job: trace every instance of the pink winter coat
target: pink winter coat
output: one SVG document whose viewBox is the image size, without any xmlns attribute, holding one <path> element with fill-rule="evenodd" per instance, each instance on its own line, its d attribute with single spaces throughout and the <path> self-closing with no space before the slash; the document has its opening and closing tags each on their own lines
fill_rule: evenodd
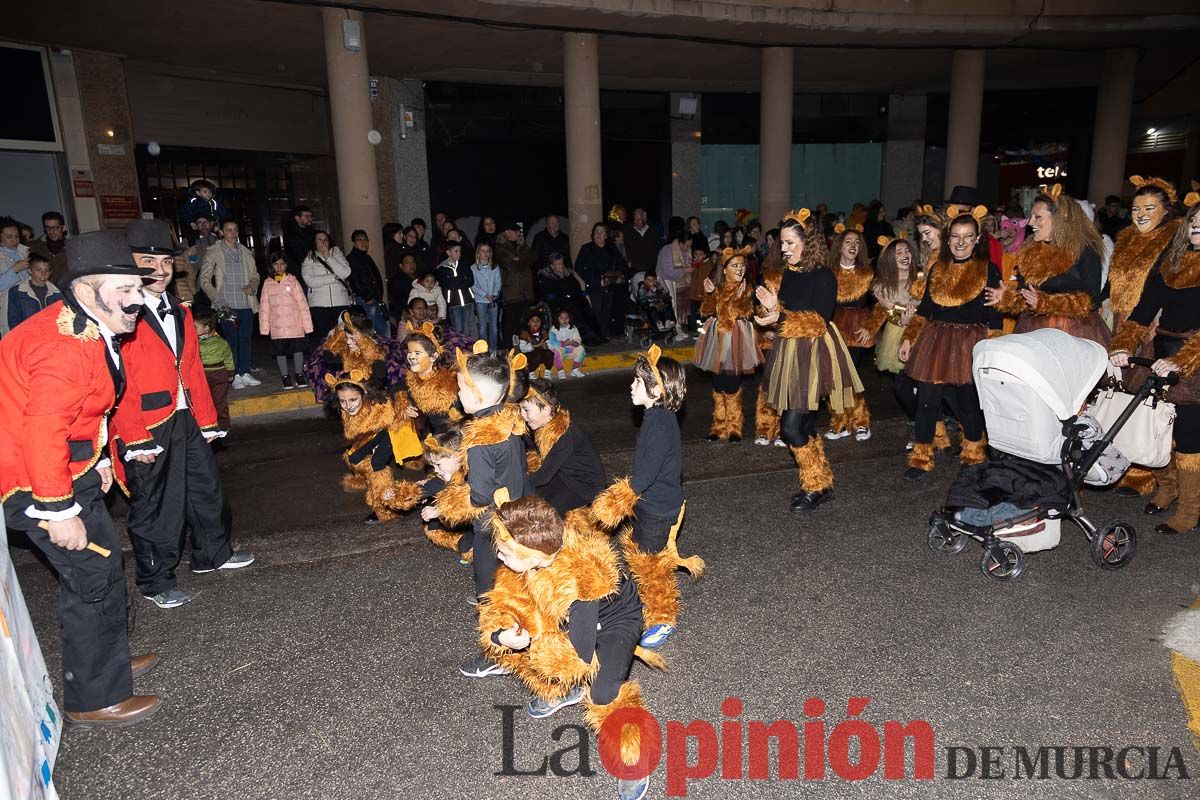
<svg viewBox="0 0 1200 800">
<path fill-rule="evenodd" d="M 264 281 L 260 299 L 259 321 L 261 333 L 275 339 L 302 338 L 313 330 L 310 312 L 303 290 L 295 276 L 286 273 L 279 283 L 272 277 Z"/>
</svg>

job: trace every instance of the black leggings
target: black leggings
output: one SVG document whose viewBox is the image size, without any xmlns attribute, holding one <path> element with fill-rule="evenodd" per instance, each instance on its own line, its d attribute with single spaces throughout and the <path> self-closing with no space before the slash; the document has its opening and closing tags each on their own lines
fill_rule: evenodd
<svg viewBox="0 0 1200 800">
<path fill-rule="evenodd" d="M 803 447 L 808 443 L 809 439 L 817 437 L 816 414 L 812 412 L 796 410 L 785 410 L 780 417 L 780 435 L 783 441 L 791 447 Z"/>
<path fill-rule="evenodd" d="M 917 410 L 917 383 L 903 371 L 895 375 L 893 386 L 895 398 L 910 422 L 915 421 Z"/>
<path fill-rule="evenodd" d="M 943 403 L 961 426 L 964 439 L 970 441 L 980 441 L 984 431 L 984 421 L 976 389 L 973 384 L 954 385 L 917 382 L 917 399 L 915 441 L 927 444 L 933 441 L 937 421 L 941 418 Z"/>
<path fill-rule="evenodd" d="M 739 374 L 715 373 L 712 379 L 713 388 L 714 392 L 732 395 L 742 388 L 743 381 L 746 376 Z"/>
<path fill-rule="evenodd" d="M 860 376 L 864 367 L 871 364 L 874 352 L 874 347 L 857 347 L 848 344 L 847 347 L 851 360 Z"/>
<path fill-rule="evenodd" d="M 1173 434 L 1175 442 L 1176 452 L 1184 454 L 1195 454 L 1200 453 L 1200 405 L 1178 404 L 1176 408 L 1177 416 L 1175 422 Z"/>
</svg>

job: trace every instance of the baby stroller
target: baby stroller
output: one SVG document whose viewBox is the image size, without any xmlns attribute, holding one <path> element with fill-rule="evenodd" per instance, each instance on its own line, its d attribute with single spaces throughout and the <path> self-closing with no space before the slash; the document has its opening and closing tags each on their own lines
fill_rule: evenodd
<svg viewBox="0 0 1200 800">
<path fill-rule="evenodd" d="M 1116 481 L 1130 465 L 1111 443 L 1142 401 L 1157 402 L 1166 387 L 1177 382 L 1177 375 L 1149 378 L 1106 432 L 1094 418 L 1079 412 L 1106 372 L 1108 360 L 1104 347 L 1054 329 L 1043 329 L 979 342 L 973 350 L 973 374 L 985 418 L 990 445 L 1006 456 L 963 470 L 950 491 L 946 506 L 931 515 L 927 541 L 931 551 L 948 556 L 961 553 L 970 537 L 983 546 L 980 568 L 987 577 L 1001 582 L 1021 575 L 1025 554 L 1058 546 L 1062 520 L 1073 522 L 1089 540 L 1092 559 L 1102 569 L 1117 570 L 1131 561 L 1136 549 L 1136 529 L 1125 521 L 1113 520 L 1097 526 L 1084 515 L 1079 491 L 1083 483 L 1106 485 Z M 1130 359 L 1134 363 L 1149 367 L 1148 359 Z"/>
<path fill-rule="evenodd" d="M 668 342 L 676 333 L 676 322 L 673 308 L 668 303 L 665 312 L 666 318 L 664 327 L 659 327 L 652 322 L 651 310 L 638 301 L 638 289 L 646 278 L 646 272 L 640 271 L 635 273 L 629 284 L 629 310 L 625 316 L 625 337 L 627 342 L 632 343 L 637 341 L 641 349 L 646 349 L 655 341 Z"/>
</svg>

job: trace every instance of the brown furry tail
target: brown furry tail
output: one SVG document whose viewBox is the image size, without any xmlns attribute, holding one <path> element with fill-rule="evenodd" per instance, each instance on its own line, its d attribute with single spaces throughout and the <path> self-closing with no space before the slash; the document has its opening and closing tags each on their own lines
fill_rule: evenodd
<svg viewBox="0 0 1200 800">
<path fill-rule="evenodd" d="M 609 704 L 599 705 L 592 702 L 589 691 L 584 718 L 589 727 L 596 732 L 599 746 L 604 754 L 604 758 L 611 763 L 621 762 L 627 765 L 637 764 L 641 756 L 641 731 L 637 724 L 630 722 L 620 725 L 620 730 L 616 730 L 616 725 L 606 727 L 605 723 L 614 712 L 623 709 L 644 709 L 640 686 L 634 681 L 626 681 L 621 687 L 616 697 Z"/>
<path fill-rule="evenodd" d="M 1141 496 L 1150 495 L 1155 489 L 1155 478 L 1151 471 L 1135 465 L 1131 466 L 1118 484 L 1119 488 L 1132 490 Z"/>
<path fill-rule="evenodd" d="M 390 521 L 398 518 L 398 514 L 391 508 L 388 502 L 384 500 L 385 493 L 394 486 L 395 481 L 390 466 L 382 470 L 369 472 L 367 478 L 366 503 L 381 521 Z"/>
<path fill-rule="evenodd" d="M 421 487 L 414 482 L 401 480 L 394 483 L 383 492 L 380 502 L 391 509 L 399 511 L 409 511 L 420 502 L 422 495 Z"/>
<path fill-rule="evenodd" d="M 434 545 L 458 553 L 458 544 L 463 534 L 444 530 L 439 528 L 425 528 L 425 535 Z"/>
<path fill-rule="evenodd" d="M 668 671 L 668 667 L 665 658 L 658 651 L 645 648 L 635 645 L 634 656 L 649 667 L 658 671 Z"/>
<path fill-rule="evenodd" d="M 638 496 L 631 486 L 630 479 L 628 477 L 619 479 L 599 494 L 590 506 L 591 514 L 600 526 L 607 530 L 613 530 L 625 519 L 632 515 Z"/>
<path fill-rule="evenodd" d="M 439 515 L 443 522 L 453 527 L 459 527 L 471 522 L 486 512 L 488 506 L 474 506 L 471 502 L 469 484 L 451 484 L 437 494 L 436 498 Z"/>
</svg>

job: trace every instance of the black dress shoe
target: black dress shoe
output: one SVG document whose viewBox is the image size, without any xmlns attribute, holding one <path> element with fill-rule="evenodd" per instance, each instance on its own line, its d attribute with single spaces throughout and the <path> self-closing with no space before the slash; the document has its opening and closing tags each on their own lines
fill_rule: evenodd
<svg viewBox="0 0 1200 800">
<path fill-rule="evenodd" d="M 707 441 L 713 442 L 720 441 L 722 437 L 717 434 L 713 433 L 706 437 Z"/>
<path fill-rule="evenodd" d="M 1167 511 L 1170 505 L 1165 507 L 1161 507 L 1151 502 L 1147 502 L 1144 508 L 1144 514 L 1151 516 L 1159 515 Z"/>
<path fill-rule="evenodd" d="M 1139 492 L 1129 487 L 1120 486 L 1113 490 L 1117 496 L 1126 497 L 1135 497 L 1139 496 Z"/>
<path fill-rule="evenodd" d="M 914 467 L 910 467 L 905 471 L 904 476 L 906 480 L 914 482 L 923 479 L 928 473 L 924 470 Z"/>
<path fill-rule="evenodd" d="M 1166 523 L 1159 523 L 1155 528 L 1156 533 L 1167 535 L 1180 535 L 1190 533 L 1190 531 L 1183 531 L 1177 530 L 1168 524 Z"/>
<path fill-rule="evenodd" d="M 730 434 L 728 441 L 732 443 L 737 443 L 741 441 L 742 437 L 738 434 Z"/>
<path fill-rule="evenodd" d="M 832 499 L 833 493 L 831 488 L 818 491 L 809 491 L 803 492 L 796 496 L 791 504 L 790 509 L 793 513 L 805 513 L 813 511 L 822 504 Z"/>
</svg>

